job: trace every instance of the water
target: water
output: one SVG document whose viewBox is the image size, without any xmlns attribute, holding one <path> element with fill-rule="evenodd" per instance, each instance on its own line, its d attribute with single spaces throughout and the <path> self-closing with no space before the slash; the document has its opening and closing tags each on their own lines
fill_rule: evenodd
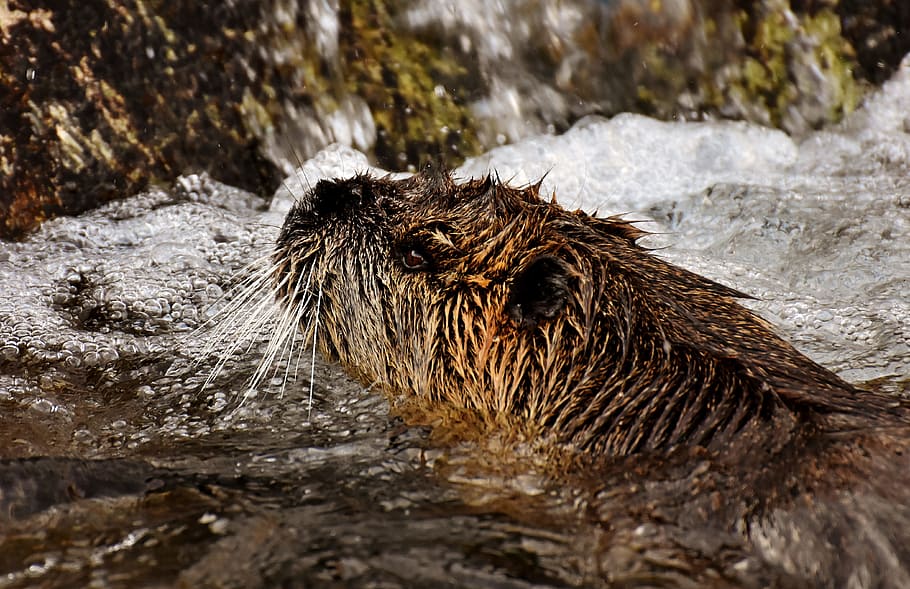
<svg viewBox="0 0 910 589">
<path fill-rule="evenodd" d="M 598 554 L 600 533 L 577 519 L 577 498 L 528 466 L 521 472 L 478 469 L 468 449 L 442 449 L 427 430 L 399 422 L 380 395 L 349 381 L 336 367 L 317 362 L 311 406 L 308 360 L 280 364 L 256 396 L 243 396 L 269 335 L 267 327 L 236 351 L 210 385 L 202 389 L 220 356 L 207 348 L 213 333 L 206 323 L 225 302 L 243 267 L 267 253 L 292 196 L 322 177 L 346 176 L 369 167 L 362 154 L 336 145 L 306 163 L 268 207 L 254 196 L 199 176 L 185 176 L 171 189 L 158 189 L 75 218 L 53 220 L 23 243 L 0 243 L 0 442 L 5 459 L 0 470 L 0 587 L 72 587 L 198 586 L 586 586 L 595 585 L 604 565 L 628 566 L 617 554 Z M 736 123 L 663 123 L 637 116 L 584 120 L 563 136 L 537 136 L 466 162 L 455 174 L 463 179 L 493 170 L 518 185 L 546 175 L 544 191 L 555 191 L 563 205 L 646 220 L 659 255 L 757 297 L 751 305 L 805 352 L 849 379 L 897 394 L 910 393 L 910 124 L 901 105 L 910 104 L 910 65 L 906 63 L 893 81 L 846 123 L 796 143 L 783 133 Z"/>
</svg>

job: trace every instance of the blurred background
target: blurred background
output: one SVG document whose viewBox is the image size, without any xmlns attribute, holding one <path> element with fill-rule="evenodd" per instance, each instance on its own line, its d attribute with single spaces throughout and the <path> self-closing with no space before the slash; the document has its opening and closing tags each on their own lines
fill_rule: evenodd
<svg viewBox="0 0 910 589">
<path fill-rule="evenodd" d="M 560 133 L 584 115 L 635 112 L 663 119 L 737 119 L 781 129 L 797 137 L 842 118 L 859 104 L 865 94 L 888 78 L 910 48 L 910 5 L 900 0 L 522 0 L 439 2 L 428 0 L 234 0 L 227 2 L 112 0 L 37 2 L 5 0 L 0 11 L 0 236 L 20 236 L 48 217 L 79 212 L 105 201 L 131 195 L 152 183 L 167 184 L 181 173 L 208 171 L 217 179 L 269 198 L 283 176 L 333 141 L 356 147 L 386 170 L 412 170 L 426 157 L 440 157 L 451 167 L 494 146 L 542 133 Z"/>
</svg>

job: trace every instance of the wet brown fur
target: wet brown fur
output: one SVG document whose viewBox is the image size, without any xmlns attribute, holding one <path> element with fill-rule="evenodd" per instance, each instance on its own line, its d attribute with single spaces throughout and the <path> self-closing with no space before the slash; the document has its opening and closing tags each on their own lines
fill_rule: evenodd
<svg viewBox="0 0 910 589">
<path fill-rule="evenodd" d="M 512 424 L 548 434 L 559 446 L 580 452 L 610 491 L 625 496 L 622 510 L 640 501 L 643 519 L 702 518 L 739 537 L 764 538 L 764 556 L 798 579 L 812 578 L 835 587 L 856 569 L 838 563 L 837 552 L 868 547 L 867 561 L 885 586 L 901 586 L 910 556 L 910 529 L 907 451 L 910 413 L 905 402 L 859 390 L 796 351 L 759 318 L 736 302 L 741 293 L 663 261 L 635 242 L 644 234 L 634 224 L 615 218 L 601 219 L 540 199 L 537 185 L 516 190 L 490 177 L 458 185 L 444 172 L 428 172 L 400 181 L 362 176 L 318 184 L 288 215 L 275 252 L 277 297 L 285 305 L 305 305 L 307 318 L 318 314 L 318 342 L 321 350 L 362 381 L 397 397 L 417 398 L 432 411 L 464 410 L 495 427 Z M 787 564 L 780 551 L 797 550 L 812 533 L 819 544 L 832 533 L 834 557 L 815 548 L 813 564 Z M 676 484 L 662 487 L 667 496 L 645 490 L 657 467 L 684 470 Z M 786 535 L 779 510 L 789 513 L 786 525 L 802 525 L 803 537 Z M 598 517 L 609 523 L 620 517 L 606 503 Z M 409 270 L 407 261 L 424 257 L 427 266 Z M 707 473 L 693 475 L 692 465 L 703 462 Z M 889 515 L 871 507 L 880 504 L 894 509 Z"/>
</svg>

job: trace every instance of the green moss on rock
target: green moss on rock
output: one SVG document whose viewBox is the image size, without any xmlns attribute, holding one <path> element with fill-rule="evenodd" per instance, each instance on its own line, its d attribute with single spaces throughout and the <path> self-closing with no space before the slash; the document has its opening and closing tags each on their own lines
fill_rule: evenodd
<svg viewBox="0 0 910 589">
<path fill-rule="evenodd" d="M 842 36 L 840 16 L 830 6 L 810 12 L 795 11 L 787 0 L 767 0 L 760 2 L 714 0 L 699 4 L 682 42 L 670 43 L 664 38 L 643 42 L 620 58 L 618 62 L 633 70 L 630 77 L 636 81 L 636 108 L 645 113 L 666 118 L 697 113 L 744 119 L 781 128 L 797 134 L 831 121 L 836 121 L 856 107 L 863 92 L 862 84 L 854 75 L 856 55 L 851 43 Z"/>
<path fill-rule="evenodd" d="M 395 30 L 395 3 L 351 1 L 341 9 L 340 55 L 323 55 L 315 38 L 311 5 L 280 0 L 239 0 L 233 3 L 163 2 L 120 0 L 77 2 L 70 0 L 51 10 L 14 10 L 3 17 L 0 46 L 0 165 L 6 172 L 0 179 L 0 236 L 18 236 L 50 216 L 76 213 L 111 199 L 129 196 L 151 183 L 167 183 L 180 173 L 207 171 L 220 180 L 268 196 L 283 177 L 278 167 L 307 157 L 330 141 L 338 140 L 330 121 L 344 121 L 361 114 L 340 110 L 354 101 L 365 101 L 379 136 L 367 135 L 357 146 L 369 152 L 385 167 L 399 169 L 416 166 L 429 153 L 455 163 L 480 150 L 462 91 L 470 86 L 466 71 L 441 51 Z"/>
<path fill-rule="evenodd" d="M 457 163 L 467 156 L 478 153 L 481 149 L 467 104 L 467 94 L 473 85 L 466 68 L 439 46 L 433 47 L 414 37 L 395 28 L 396 11 L 402 2 L 385 2 L 378 0 L 354 0 L 342 8 L 341 16 L 344 32 L 344 84 L 347 91 L 362 97 L 370 107 L 377 129 L 376 157 L 381 165 L 391 169 L 412 167 L 426 157 L 442 157 L 446 162 Z"/>
</svg>

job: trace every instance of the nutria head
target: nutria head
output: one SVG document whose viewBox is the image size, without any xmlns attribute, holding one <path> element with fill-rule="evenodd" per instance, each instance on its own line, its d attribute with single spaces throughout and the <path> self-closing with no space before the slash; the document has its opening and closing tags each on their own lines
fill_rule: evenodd
<svg viewBox="0 0 910 589">
<path fill-rule="evenodd" d="M 857 402 L 854 389 L 774 335 L 766 324 L 736 302 L 738 292 L 663 261 L 636 243 L 644 233 L 624 220 L 596 218 L 579 211 L 568 211 L 538 197 L 538 185 L 515 189 L 489 177 L 457 185 L 447 173 L 429 171 L 399 182 L 362 175 L 345 180 L 321 181 L 288 214 L 274 252 L 276 296 L 305 330 L 316 329 L 320 349 L 366 384 L 375 384 L 389 393 L 465 409 L 492 420 L 512 420 L 545 428 L 560 440 L 578 448 L 617 455 L 684 444 L 721 448 L 730 444 L 783 443 L 790 432 L 808 422 L 820 427 L 844 417 L 876 412 L 876 405 Z"/>
</svg>

